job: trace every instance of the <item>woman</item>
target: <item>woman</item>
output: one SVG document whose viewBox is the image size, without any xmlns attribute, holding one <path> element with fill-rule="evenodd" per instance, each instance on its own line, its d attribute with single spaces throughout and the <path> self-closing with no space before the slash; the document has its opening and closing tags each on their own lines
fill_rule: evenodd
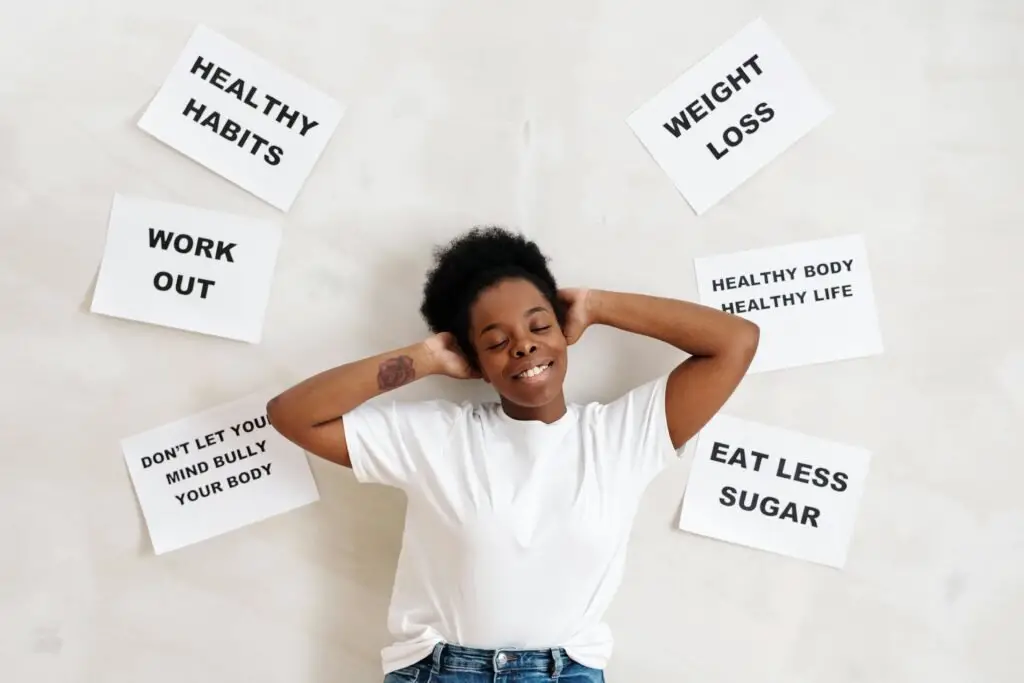
<svg viewBox="0 0 1024 683">
<path fill-rule="evenodd" d="M 536 244 L 501 228 L 476 228 L 438 251 L 425 285 L 421 311 L 433 334 L 423 341 L 327 370 L 294 386 L 268 402 L 272 426 L 304 450 L 352 469 L 357 480 L 399 487 L 408 495 L 406 523 L 388 621 L 395 642 L 383 650 L 385 682 L 456 683 L 569 681 L 583 683 L 602 681 L 613 640 L 603 617 L 622 577 L 627 541 L 638 504 L 647 485 L 721 407 L 746 373 L 758 344 L 758 328 L 748 321 L 707 307 L 666 298 L 586 289 L 559 289 Z M 609 403 L 567 404 L 562 389 L 568 366 L 567 348 L 595 323 L 668 342 L 690 356 L 669 371 Z M 494 387 L 498 400 L 484 403 L 369 401 L 430 374 L 482 380 Z"/>
</svg>

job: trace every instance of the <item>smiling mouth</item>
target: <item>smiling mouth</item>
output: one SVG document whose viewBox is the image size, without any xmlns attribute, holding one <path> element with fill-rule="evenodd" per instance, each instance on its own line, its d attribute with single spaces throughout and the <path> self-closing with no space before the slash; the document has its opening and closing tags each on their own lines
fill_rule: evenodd
<svg viewBox="0 0 1024 683">
<path fill-rule="evenodd" d="M 545 375 L 548 369 L 552 367 L 554 361 L 539 365 L 527 370 L 514 375 L 513 378 L 519 380 L 531 380 Z"/>
</svg>

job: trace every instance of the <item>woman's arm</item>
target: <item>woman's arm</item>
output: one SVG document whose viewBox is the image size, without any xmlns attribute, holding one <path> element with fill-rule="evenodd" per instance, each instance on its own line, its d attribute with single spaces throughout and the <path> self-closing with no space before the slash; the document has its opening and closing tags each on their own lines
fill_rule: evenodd
<svg viewBox="0 0 1024 683">
<path fill-rule="evenodd" d="M 691 355 L 676 367 L 668 377 L 666 402 L 667 421 L 673 446 L 678 449 L 697 433 L 718 411 L 732 394 L 747 371 L 755 355 L 759 339 L 759 329 L 757 325 L 740 317 L 698 304 L 672 299 L 638 294 L 592 290 L 575 296 L 583 306 L 582 316 L 591 324 L 602 324 L 663 341 Z"/>
<path fill-rule="evenodd" d="M 343 415 L 370 399 L 427 376 L 438 374 L 462 378 L 476 376 L 455 349 L 451 335 L 441 334 L 416 344 L 361 359 L 321 372 L 288 389 L 268 402 L 267 413 L 272 426 L 285 437 L 308 452 L 347 467 L 351 467 L 344 430 Z"/>
</svg>

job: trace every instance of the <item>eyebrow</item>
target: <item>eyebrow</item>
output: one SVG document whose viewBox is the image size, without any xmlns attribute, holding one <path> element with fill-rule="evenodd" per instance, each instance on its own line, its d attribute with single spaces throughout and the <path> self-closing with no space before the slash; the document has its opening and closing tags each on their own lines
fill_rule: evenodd
<svg viewBox="0 0 1024 683">
<path fill-rule="evenodd" d="M 543 306 L 536 306 L 526 311 L 523 317 L 529 317 L 529 316 L 539 312 L 548 312 L 547 308 Z M 479 336 L 481 336 L 491 330 L 499 327 L 499 323 L 495 322 L 486 326 L 480 331 Z"/>
</svg>

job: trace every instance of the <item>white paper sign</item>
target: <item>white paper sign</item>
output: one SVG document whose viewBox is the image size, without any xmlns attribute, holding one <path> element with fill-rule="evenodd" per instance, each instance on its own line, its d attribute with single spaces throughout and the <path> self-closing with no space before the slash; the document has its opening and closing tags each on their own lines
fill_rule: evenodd
<svg viewBox="0 0 1024 683">
<path fill-rule="evenodd" d="M 627 118 L 630 127 L 697 214 L 701 215 L 824 120 L 832 109 L 817 93 L 798 64 L 764 22 L 759 18 L 702 60 Z"/>
<path fill-rule="evenodd" d="M 91 306 L 91 312 L 251 342 L 259 342 L 281 236 L 279 225 L 206 209 L 115 194 L 110 216 L 106 246 Z"/>
<path fill-rule="evenodd" d="M 139 128 L 279 209 L 288 211 L 343 116 L 343 107 L 332 98 L 201 24 L 194 32 L 166 80 L 139 121 Z"/>
<path fill-rule="evenodd" d="M 867 450 L 719 414 L 713 418 L 698 435 L 691 472 L 687 484 L 678 526 L 683 530 L 754 548 L 841 568 L 845 563 L 871 456 Z"/>
<path fill-rule="evenodd" d="M 748 372 L 753 373 L 880 354 L 883 350 L 866 250 L 862 235 L 851 235 L 694 259 L 699 297 L 702 304 L 733 313 L 758 324 L 761 329 L 759 348 Z"/>
<path fill-rule="evenodd" d="M 267 396 L 249 396 L 122 440 L 122 449 L 156 554 L 167 552 L 216 536 L 317 501 L 319 495 L 304 452 L 283 437 L 269 425 L 265 410 Z"/>
</svg>

